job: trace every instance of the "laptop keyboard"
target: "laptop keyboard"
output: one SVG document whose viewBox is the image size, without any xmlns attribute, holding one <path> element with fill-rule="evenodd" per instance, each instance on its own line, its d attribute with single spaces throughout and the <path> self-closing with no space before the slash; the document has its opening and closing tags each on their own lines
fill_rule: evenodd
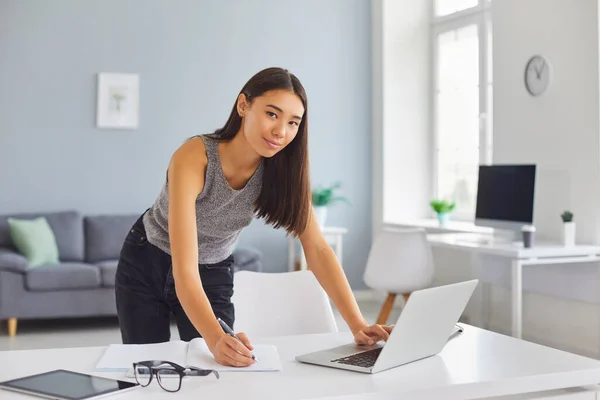
<svg viewBox="0 0 600 400">
<path fill-rule="evenodd" d="M 373 366 L 375 363 L 383 348 L 381 347 L 376 349 L 370 350 L 349 356 L 333 360 L 330 362 L 336 362 L 342 364 L 368 368 Z"/>
</svg>

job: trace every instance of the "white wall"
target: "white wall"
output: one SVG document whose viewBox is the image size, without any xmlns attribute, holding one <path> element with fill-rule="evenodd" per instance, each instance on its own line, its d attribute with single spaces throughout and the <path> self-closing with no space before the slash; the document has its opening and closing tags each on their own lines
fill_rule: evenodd
<svg viewBox="0 0 600 400">
<path fill-rule="evenodd" d="M 536 163 L 538 167 L 534 220 L 539 236 L 560 241 L 562 225 L 559 215 L 565 208 L 574 211 L 577 224 L 577 238 L 579 242 L 600 242 L 600 136 L 598 8 L 597 0 L 494 0 L 492 12 L 494 96 L 493 100 L 494 132 L 493 163 Z M 597 263 L 528 267 L 524 270 L 523 295 L 524 339 L 595 357 L 600 356 L 600 295 Z M 509 264 L 501 265 L 488 260 L 485 264 L 486 275 L 495 275 L 491 289 L 489 327 L 506 333 L 510 327 Z M 524 86 L 524 69 L 527 61 L 534 53 L 548 57 L 552 67 L 552 82 L 547 92 L 539 97 L 530 97 Z M 464 272 L 464 254 L 436 251 L 435 258 L 440 281 L 454 281 Z"/>
<path fill-rule="evenodd" d="M 560 213 L 567 208 L 574 212 L 577 225 L 577 241 L 585 243 L 600 242 L 600 151 L 599 124 L 598 11 L 597 0 L 500 0 L 494 2 L 492 11 L 493 41 L 493 116 L 494 130 L 493 159 L 494 163 L 536 163 L 538 167 L 534 221 L 540 238 L 560 240 L 562 232 Z M 374 223 L 375 229 L 381 220 L 401 222 L 429 215 L 427 204 L 431 194 L 431 124 L 430 79 L 431 75 L 430 30 L 431 1 L 409 0 L 400 2 L 391 0 L 374 0 L 373 5 L 373 155 Z M 543 96 L 535 98 L 527 93 L 524 86 L 524 69 L 527 61 L 533 54 L 541 54 L 549 58 L 552 68 L 552 84 Z"/>
<path fill-rule="evenodd" d="M 383 217 L 383 107 L 383 34 L 384 30 L 383 23 L 383 10 L 384 12 L 383 0 L 372 0 L 371 5 L 371 67 L 372 73 L 371 85 L 372 89 L 371 96 L 372 133 L 371 131 L 372 145 L 372 236 L 376 235 L 381 228 Z"/>
<path fill-rule="evenodd" d="M 493 106 L 494 136 L 493 159 L 494 163 L 536 163 L 538 167 L 534 222 L 538 229 L 538 236 L 560 241 L 562 228 L 559 215 L 565 208 L 575 212 L 578 242 L 600 242 L 600 90 L 598 22 L 599 18 L 598 0 L 495 0 L 492 9 L 493 43 Z M 429 153 L 423 154 L 419 146 L 427 144 L 418 131 L 426 128 L 422 108 L 402 104 L 401 94 L 413 95 L 408 91 L 395 93 L 401 86 L 429 92 L 428 86 L 422 82 L 400 82 L 410 76 L 409 64 L 415 66 L 429 61 L 417 47 L 429 32 L 410 26 L 420 21 L 417 1 L 410 1 L 408 8 L 382 1 L 382 7 L 387 13 L 385 21 L 396 21 L 396 25 L 384 25 L 382 47 L 383 91 L 393 91 L 380 96 L 386 101 L 381 119 L 386 146 L 383 152 L 398 165 L 394 170 L 403 171 L 393 182 L 410 195 L 400 200 L 395 216 L 409 215 L 409 219 L 419 217 L 417 193 L 423 193 L 423 180 L 428 180 L 430 175 Z M 600 357 L 600 289 L 597 263 L 526 268 L 524 275 L 524 337 L 529 340 L 592 356 Z M 490 313 L 487 320 L 491 329 L 508 332 L 510 327 L 509 267 L 487 263 L 488 272 L 497 275 L 491 288 Z M 434 254 L 436 266 L 436 285 L 468 279 L 472 276 L 469 255 L 465 252 L 435 249 Z M 534 54 L 544 55 L 551 61 L 553 77 L 549 89 L 542 97 L 532 98 L 524 88 L 524 70 L 527 60 Z M 409 37 L 413 34 L 412 46 L 394 44 L 392 38 Z M 392 77 L 389 73 L 402 67 L 398 63 L 400 58 L 405 58 L 404 73 Z M 394 201 L 393 192 L 386 192 L 383 201 Z M 394 50 L 399 59 L 389 59 L 386 53 Z M 394 131 L 408 133 L 413 136 L 394 135 Z M 374 124 L 378 115 L 373 112 Z M 391 109 L 395 114 L 396 127 Z"/>
<path fill-rule="evenodd" d="M 598 13 L 597 0 L 502 0 L 493 2 L 492 19 L 493 23 L 494 135 L 493 162 L 498 163 L 532 162 L 538 164 L 538 173 L 534 221 L 540 235 L 560 240 L 562 227 L 559 215 L 566 208 L 574 211 L 577 224 L 577 240 L 584 242 L 597 242 L 600 238 L 600 159 L 599 126 Z M 549 59 L 552 67 L 552 82 L 546 93 L 539 97 L 530 97 L 524 86 L 524 69 L 527 61 L 533 54 L 541 54 Z"/>
<path fill-rule="evenodd" d="M 374 221 L 399 221 L 427 216 L 431 188 L 430 121 L 430 73 L 431 69 L 430 38 L 431 2 L 420 0 L 374 0 L 372 9 L 373 33 L 373 132 L 375 137 L 373 158 L 374 164 Z"/>
</svg>

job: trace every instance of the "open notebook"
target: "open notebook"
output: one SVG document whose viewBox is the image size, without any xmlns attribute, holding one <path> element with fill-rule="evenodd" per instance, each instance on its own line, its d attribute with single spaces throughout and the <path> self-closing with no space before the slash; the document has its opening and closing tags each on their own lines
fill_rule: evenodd
<svg viewBox="0 0 600 400">
<path fill-rule="evenodd" d="M 203 338 L 196 338 L 188 342 L 177 340 L 154 344 L 134 345 L 112 344 L 108 346 L 96 366 L 96 371 L 109 372 L 127 372 L 131 370 L 134 362 L 149 360 L 161 360 L 170 361 L 183 366 L 192 366 L 204 369 L 213 369 L 219 371 L 278 371 L 282 369 L 277 349 L 274 345 L 255 345 L 253 352 L 256 358 L 257 362 L 247 367 L 232 367 L 224 366 L 216 362 Z"/>
</svg>

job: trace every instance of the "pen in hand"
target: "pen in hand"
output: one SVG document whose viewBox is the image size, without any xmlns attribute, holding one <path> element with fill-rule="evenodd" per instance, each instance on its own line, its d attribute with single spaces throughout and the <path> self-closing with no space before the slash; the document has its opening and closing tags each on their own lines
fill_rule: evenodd
<svg viewBox="0 0 600 400">
<path fill-rule="evenodd" d="M 225 332 L 233 337 L 243 344 L 243 342 L 239 338 L 233 331 L 222 319 L 218 318 L 217 319 L 217 320 Z M 252 359 L 256 361 L 257 361 L 254 355 L 252 353 Z"/>
</svg>

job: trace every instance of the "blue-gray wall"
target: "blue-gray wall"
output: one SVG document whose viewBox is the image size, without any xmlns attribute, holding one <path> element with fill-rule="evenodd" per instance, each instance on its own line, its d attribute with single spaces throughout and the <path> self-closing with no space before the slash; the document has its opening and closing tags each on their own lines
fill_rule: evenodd
<svg viewBox="0 0 600 400">
<path fill-rule="evenodd" d="M 0 212 L 77 209 L 85 213 L 117 213 L 142 212 L 153 202 L 164 179 L 164 173 L 172 152 L 189 136 L 213 130 L 223 124 L 242 85 L 257 71 L 268 66 L 285 66 L 300 78 L 308 92 L 310 117 L 309 131 L 311 175 L 314 184 L 327 184 L 339 180 L 352 206 L 339 205 L 329 210 L 329 224 L 346 226 L 350 231 L 345 238 L 344 266 L 353 288 L 360 289 L 371 236 L 370 43 L 370 2 L 366 0 L 211 0 L 137 0 L 0 0 Z M 96 129 L 95 124 L 97 72 L 139 73 L 140 77 L 140 127 L 137 131 Z M 287 263 L 287 243 L 284 233 L 256 221 L 242 235 L 241 244 L 254 245 L 264 251 L 266 271 L 285 271 Z"/>
</svg>

